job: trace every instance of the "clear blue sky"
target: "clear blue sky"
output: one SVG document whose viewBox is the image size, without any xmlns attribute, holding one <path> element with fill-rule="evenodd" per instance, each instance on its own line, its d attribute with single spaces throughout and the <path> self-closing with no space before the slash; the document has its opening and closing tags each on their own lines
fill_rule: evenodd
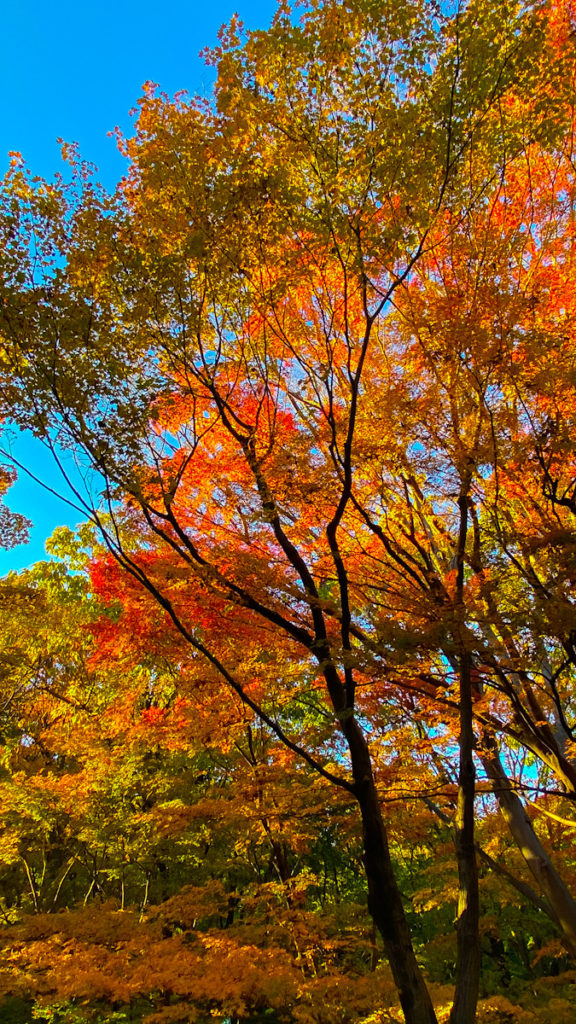
<svg viewBox="0 0 576 1024">
<path fill-rule="evenodd" d="M 248 28 L 267 27 L 277 6 L 273 0 L 217 0 L 181 2 L 177 0 L 100 0 L 90 3 L 79 0 L 4 0 L 0 5 L 0 31 L 3 43 L 0 67 L 0 163 L 4 172 L 10 149 L 20 151 L 33 171 L 49 178 L 60 165 L 58 138 L 79 143 L 82 156 L 97 165 L 101 182 L 111 188 L 123 172 L 124 164 L 108 134 L 118 124 L 126 134 L 130 129 L 129 112 L 135 105 L 145 81 L 155 81 L 168 94 L 184 89 L 192 93 L 210 94 L 214 75 L 198 56 L 200 50 L 215 43 L 218 29 L 236 10 Z M 21 475 L 7 496 L 10 507 L 25 514 L 35 523 L 30 544 L 0 554 L 0 574 L 44 558 L 44 541 L 58 524 L 74 525 L 79 518 L 64 505 Z M 40 444 L 31 439 L 20 439 L 15 448 L 16 455 L 39 476 L 57 484 L 52 467 Z"/>
</svg>

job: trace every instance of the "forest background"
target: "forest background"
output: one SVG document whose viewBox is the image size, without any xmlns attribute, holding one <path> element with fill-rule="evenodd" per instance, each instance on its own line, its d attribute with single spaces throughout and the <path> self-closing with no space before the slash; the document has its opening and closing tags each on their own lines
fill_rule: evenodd
<svg viewBox="0 0 576 1024">
<path fill-rule="evenodd" d="M 33 466 L 16 432 L 30 430 L 47 455 L 37 473 L 72 501 L 71 524 L 54 532 L 47 560 L 2 579 L 0 889 L 3 1015 L 9 1021 L 262 1021 L 333 1022 L 566 1022 L 573 1020 L 576 942 L 573 839 L 576 778 L 574 717 L 576 464 L 574 450 L 576 184 L 574 179 L 575 13 L 569 1 L 463 4 L 351 1 L 279 8 L 268 31 L 246 31 L 234 16 L 206 56 L 214 93 L 169 96 L 147 81 L 132 126 L 115 134 L 126 170 L 101 184 L 75 144 L 62 143 L 63 174 L 44 178 L 13 152 L 2 193 L 1 413 L 22 479 Z M 17 548 L 27 523 L 2 505 L 0 526 L 6 550 Z"/>
</svg>

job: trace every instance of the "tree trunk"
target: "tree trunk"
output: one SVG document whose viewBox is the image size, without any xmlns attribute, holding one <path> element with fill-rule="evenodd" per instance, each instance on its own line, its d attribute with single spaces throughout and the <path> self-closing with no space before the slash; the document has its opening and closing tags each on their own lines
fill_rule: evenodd
<svg viewBox="0 0 576 1024">
<path fill-rule="evenodd" d="M 479 935 L 479 905 L 478 874 L 475 846 L 475 769 L 473 755 L 475 742 L 473 723 L 472 660 L 467 648 L 465 622 L 466 612 L 464 597 L 465 568 L 464 563 L 468 531 L 469 511 L 473 507 L 469 495 L 472 467 L 468 459 L 466 471 L 461 480 L 461 492 L 458 499 L 460 518 L 458 541 L 456 553 L 455 631 L 454 636 L 459 652 L 458 662 L 460 719 L 459 742 L 459 783 L 455 841 L 458 867 L 459 891 L 457 925 L 457 951 L 455 995 L 449 1024 L 475 1024 L 480 979 L 481 959 Z"/>
<path fill-rule="evenodd" d="M 576 903 L 538 839 L 521 801 L 515 792 L 501 762 L 496 742 L 492 737 L 485 741 L 485 750 L 482 756 L 482 762 L 489 778 L 494 782 L 494 791 L 501 811 L 529 869 L 549 903 L 562 936 L 564 944 L 570 955 L 576 959 Z"/>
<path fill-rule="evenodd" d="M 352 716 L 341 724 L 350 752 L 355 792 L 362 818 L 363 834 L 364 863 L 368 887 L 368 905 L 370 913 L 382 937 L 385 950 L 397 988 L 406 1024 L 438 1024 L 434 1009 L 412 946 L 410 931 L 393 869 L 386 832 L 372 770 L 371 759 L 366 740 L 356 720 Z"/>
<path fill-rule="evenodd" d="M 459 892 L 457 927 L 457 954 L 455 998 L 450 1017 L 450 1024 L 474 1024 L 479 991 L 481 960 L 479 937 L 479 892 L 474 830 L 475 770 L 473 758 L 474 740 L 472 702 L 471 667 L 470 655 L 465 651 L 460 657 L 460 730 L 459 743 L 460 753 L 458 801 L 455 842 L 458 862 Z"/>
</svg>

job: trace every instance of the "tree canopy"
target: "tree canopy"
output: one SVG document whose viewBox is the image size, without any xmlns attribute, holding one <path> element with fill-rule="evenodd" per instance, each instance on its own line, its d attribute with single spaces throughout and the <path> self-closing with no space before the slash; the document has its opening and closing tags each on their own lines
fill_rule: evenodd
<svg viewBox="0 0 576 1024">
<path fill-rule="evenodd" d="M 0 199 L 0 401 L 2 416 L 42 437 L 63 471 L 72 452 L 87 484 L 70 483 L 89 526 L 54 543 L 71 568 L 45 565 L 5 582 L 5 761 L 3 823 L 6 941 L 19 993 L 34 992 L 55 1020 L 204 1020 L 218 1014 L 248 1021 L 389 1021 L 401 1010 L 407 1024 L 474 1024 L 478 1004 L 531 966 L 514 914 L 530 922 L 538 955 L 566 967 L 576 954 L 572 843 L 576 786 L 574 703 L 576 454 L 574 448 L 576 185 L 574 173 L 575 23 L 571 2 L 473 2 L 455 6 L 417 0 L 328 0 L 279 9 L 270 29 L 246 34 L 234 18 L 207 57 L 218 73 L 213 102 L 145 87 L 132 138 L 118 140 L 129 169 L 113 195 L 105 193 L 73 147 L 63 147 L 70 172 L 49 182 L 32 176 L 16 155 Z M 485 1021 L 539 1012 L 504 1002 L 483 1009 Z"/>
</svg>

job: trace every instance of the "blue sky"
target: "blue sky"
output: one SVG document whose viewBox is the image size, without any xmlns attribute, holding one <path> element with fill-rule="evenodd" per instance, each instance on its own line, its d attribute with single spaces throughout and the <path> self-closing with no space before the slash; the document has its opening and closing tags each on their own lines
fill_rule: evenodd
<svg viewBox="0 0 576 1024">
<path fill-rule="evenodd" d="M 59 136 L 68 142 L 78 142 L 82 156 L 97 165 L 101 182 L 111 188 L 122 174 L 125 165 L 108 133 L 116 126 L 130 133 L 130 110 L 135 106 L 145 81 L 155 81 L 169 94 L 182 90 L 209 95 L 214 75 L 198 55 L 200 50 L 215 43 L 219 27 L 237 11 L 248 28 L 267 27 L 276 7 L 274 0 L 213 0 L 209 2 L 169 0 L 123 0 L 86 3 L 69 0 L 4 0 L 0 7 L 0 30 L 3 43 L 0 67 L 0 163 L 4 172 L 10 150 L 18 150 L 35 173 L 50 177 L 60 166 Z M 74 525 L 78 517 L 54 497 L 41 490 L 22 474 L 7 496 L 10 507 L 28 516 L 34 523 L 30 544 L 0 552 L 0 574 L 25 566 L 44 557 L 44 541 L 58 524 Z M 58 487 L 49 456 L 33 438 L 19 438 L 14 449 L 18 458 L 40 477 Z"/>
</svg>

